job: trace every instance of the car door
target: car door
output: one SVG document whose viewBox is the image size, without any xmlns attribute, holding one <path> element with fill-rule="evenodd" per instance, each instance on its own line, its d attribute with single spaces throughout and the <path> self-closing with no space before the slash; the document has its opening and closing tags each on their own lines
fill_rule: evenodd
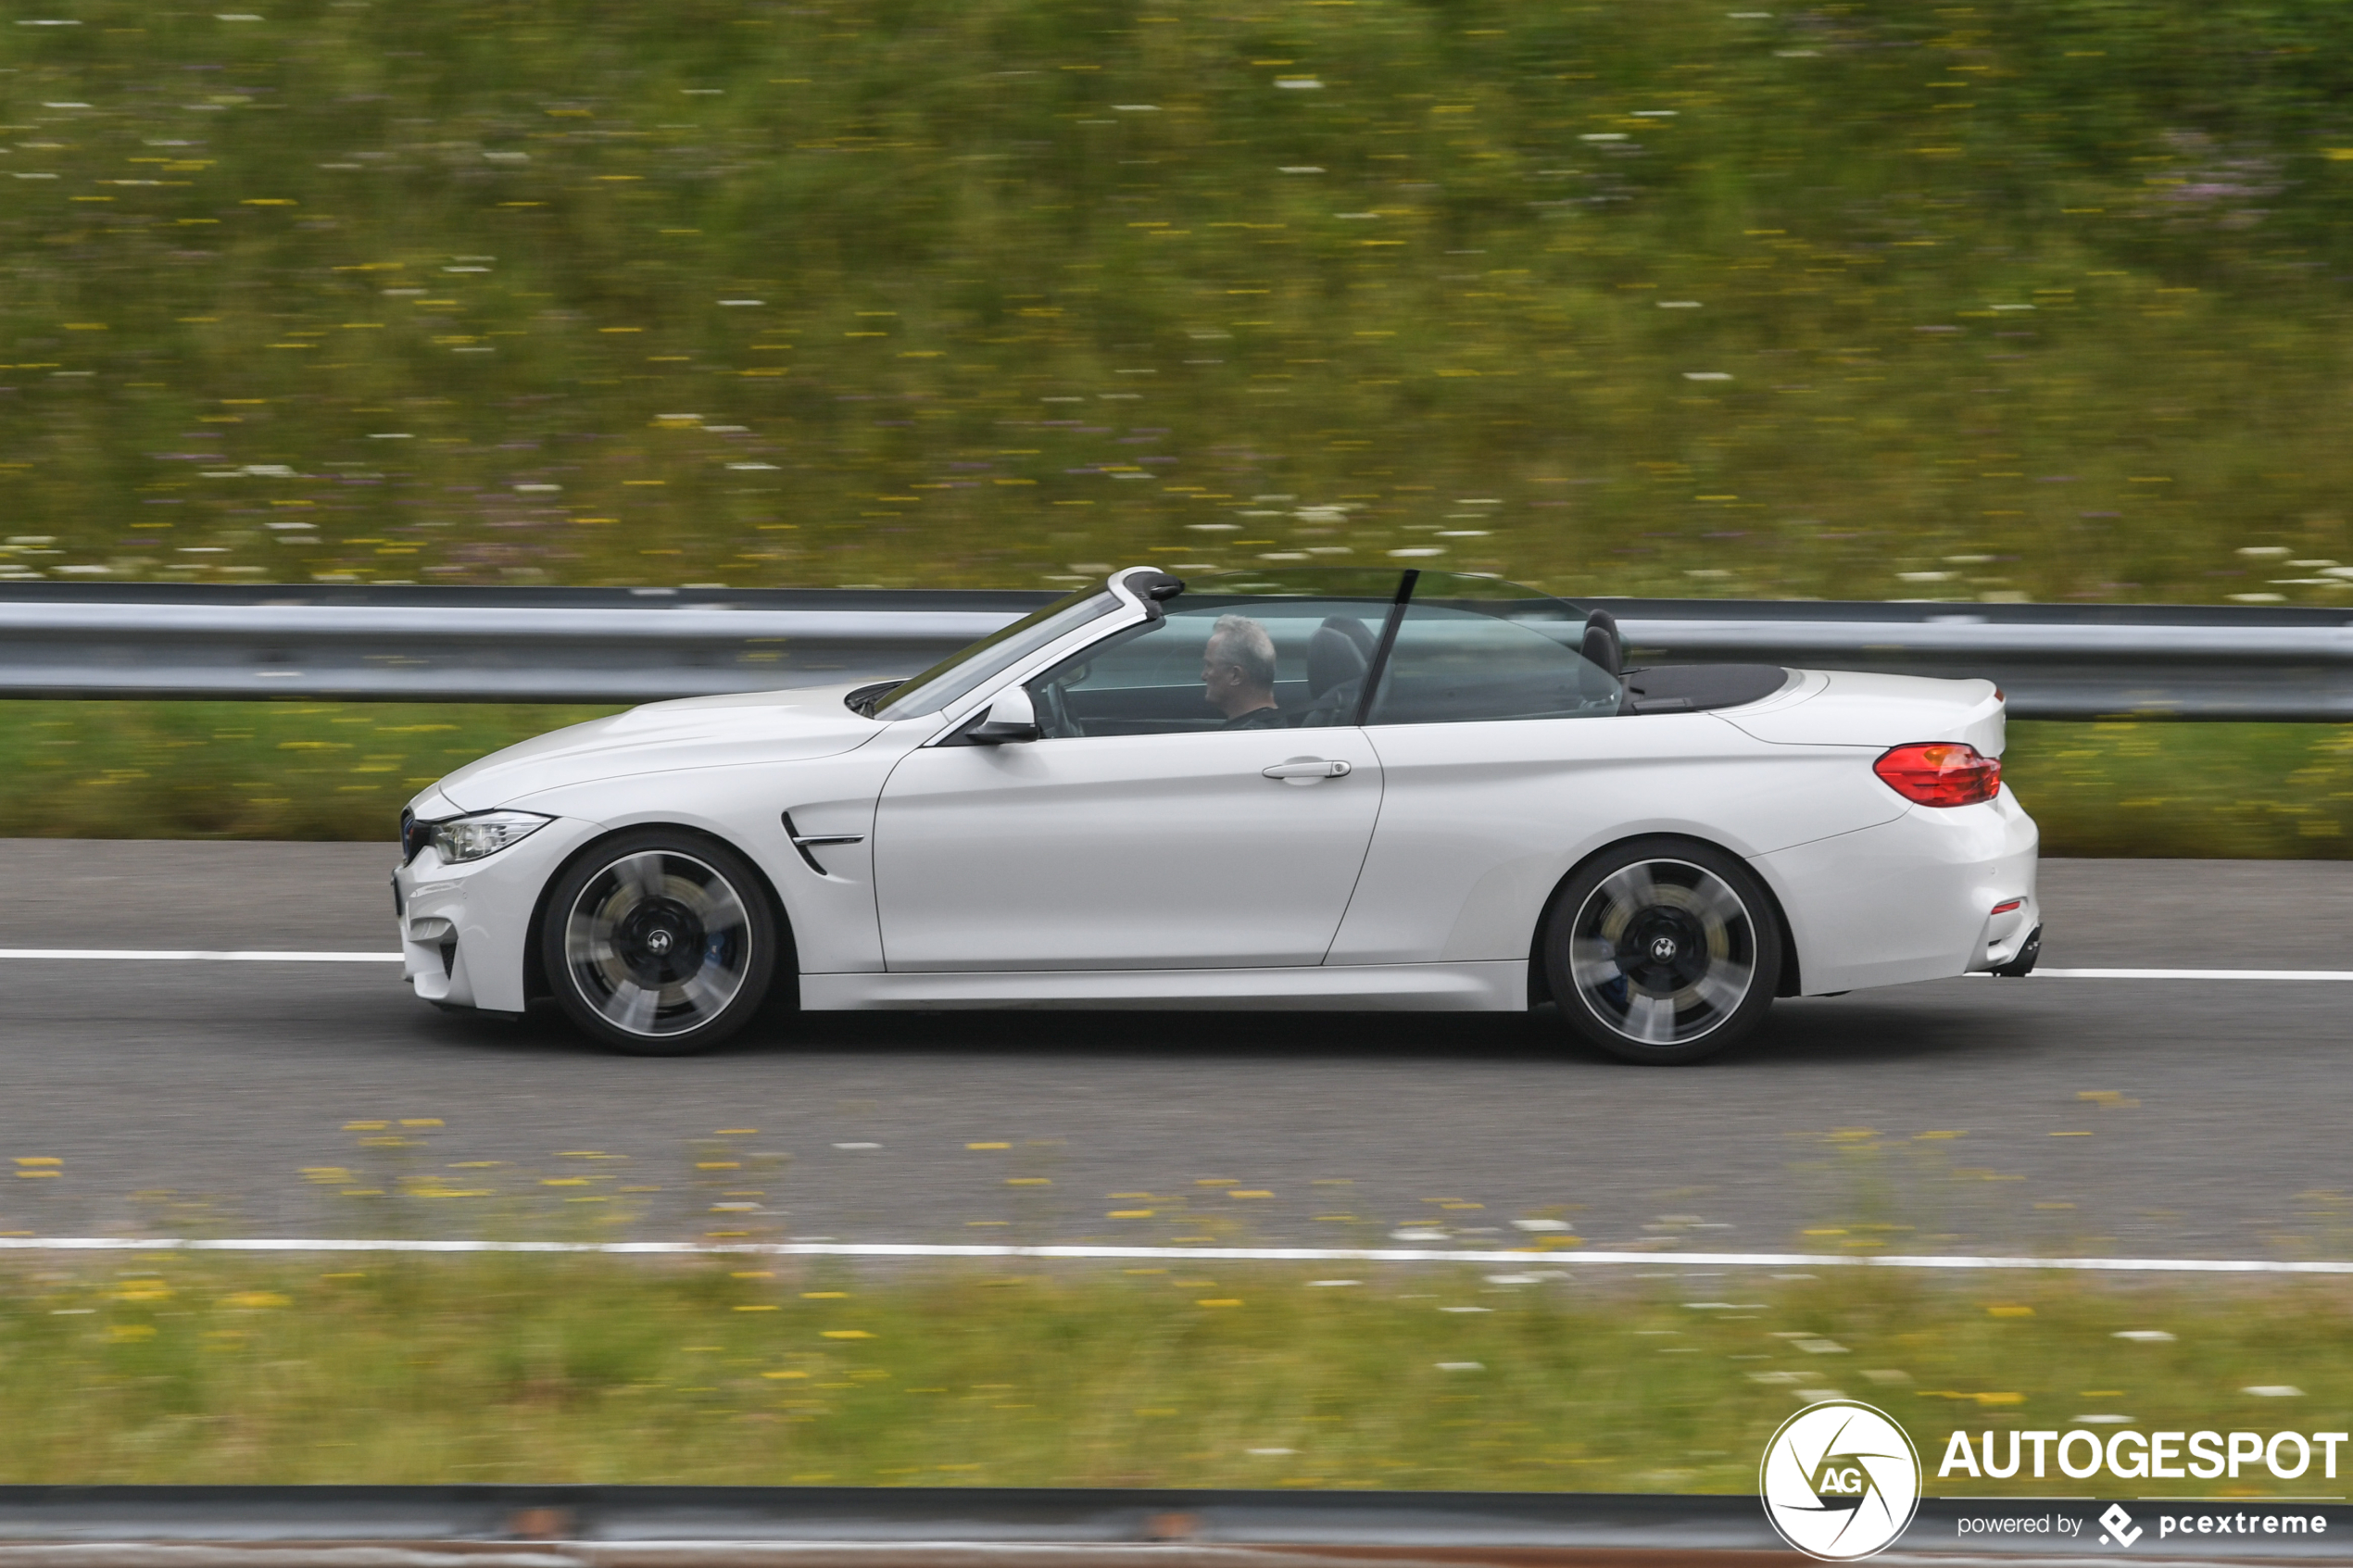
<svg viewBox="0 0 2353 1568">
<path fill-rule="evenodd" d="M 1206 646 L 1230 605 L 1173 609 L 1159 621 L 1127 630 L 1027 682 L 1045 733 L 1038 740 L 990 746 L 932 744 L 904 758 L 883 788 L 875 825 L 875 878 L 886 964 L 891 971 L 1130 970 L 1316 965 L 1324 960 L 1360 872 L 1380 804 L 1382 771 L 1361 729 L 1328 722 L 1294 726 L 1335 712 L 1350 667 L 1331 659 L 1333 621 L 1378 622 L 1383 608 L 1276 601 L 1249 614 L 1274 646 L 1276 706 L 1230 718 L 1203 703 L 1201 668 Z"/>
</svg>

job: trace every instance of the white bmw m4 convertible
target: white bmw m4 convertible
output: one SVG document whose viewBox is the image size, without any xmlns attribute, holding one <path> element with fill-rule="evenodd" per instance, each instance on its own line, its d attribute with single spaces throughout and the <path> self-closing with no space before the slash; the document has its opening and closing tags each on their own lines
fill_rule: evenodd
<svg viewBox="0 0 2353 1568">
<path fill-rule="evenodd" d="M 2005 700 L 1993 684 L 1722 664 L 1628 668 L 1610 617 L 1495 580 L 1414 571 L 1241 573 L 1194 583 L 1136 567 L 1046 607 L 910 680 L 668 701 L 547 734 L 470 764 L 418 796 L 404 815 L 396 891 L 409 981 L 427 1001 L 511 1014 L 549 997 L 586 1034 L 627 1052 L 685 1054 L 791 1010 L 1080 1008 L 1523 1010 L 1550 1003 L 1579 1035 L 1633 1062 L 1692 1062 L 1749 1034 L 1774 999 L 1987 972 L 2022 975 L 2039 952 L 2035 825 L 1999 782 Z"/>
</svg>

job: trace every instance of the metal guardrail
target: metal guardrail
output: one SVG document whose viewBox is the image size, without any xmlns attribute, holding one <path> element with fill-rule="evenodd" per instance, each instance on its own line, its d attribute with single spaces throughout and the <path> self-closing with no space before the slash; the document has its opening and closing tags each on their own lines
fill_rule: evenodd
<svg viewBox="0 0 2353 1568">
<path fill-rule="evenodd" d="M 960 1546 L 1002 1563 L 1022 1545 L 1048 1548 L 1063 1562 L 1078 1547 L 1164 1543 L 1152 1561 L 1179 1563 L 1179 1544 L 1354 1549 L 1391 1562 L 1415 1548 L 1441 1549 L 1450 1563 L 1551 1562 L 1550 1553 L 1606 1554 L 1613 1564 L 1738 1552 L 1737 1562 L 1791 1562 L 1755 1495 L 938 1487 L 707 1486 L 560 1485 L 330 1486 L 0 1486 L 0 1551 L 11 1543 L 182 1542 L 407 1543 L 539 1540 L 707 1549 L 685 1560 L 708 1564 L 715 1545 Z M 1894 1549 L 1897 1558 L 2082 1557 L 2102 1532 L 2102 1499 L 1929 1498 Z M 2343 1561 L 2353 1509 L 2342 1503 L 2236 1499 L 2161 1505 L 2171 1512 L 2301 1514 L 2304 1533 L 2233 1533 L 2227 1558 Z M 2147 1538 L 2137 1555 L 2200 1558 L 2213 1539 L 2163 1541 L 2150 1525 L 2160 1504 L 2132 1501 Z M 1962 1521 L 2027 1513 L 2045 1522 L 2026 1536 L 1962 1529 Z"/>
<path fill-rule="evenodd" d="M 172 585 L 9 584 L 0 588 L 0 696 L 619 703 L 908 675 L 1049 599 L 1043 593 L 938 591 L 259 588 L 217 590 Z M 2353 721 L 2353 612 L 2261 607 L 2085 607 L 1786 601 L 1608 599 L 1636 659 L 1667 663 L 1743 661 L 1997 680 L 2018 718 L 2071 719 L 2133 715 L 2215 720 Z"/>
<path fill-rule="evenodd" d="M 245 1540 L 483 1539 L 538 1533 L 600 1541 L 1107 1543 L 1183 1540 L 1331 1545 L 1603 1546 L 1755 1549 L 1777 1545 L 1755 1497 L 1406 1492 L 1359 1493 L 1058 1488 L 427 1485 L 423 1486 L 0 1487 L 0 1540 L 240 1538 Z"/>
</svg>

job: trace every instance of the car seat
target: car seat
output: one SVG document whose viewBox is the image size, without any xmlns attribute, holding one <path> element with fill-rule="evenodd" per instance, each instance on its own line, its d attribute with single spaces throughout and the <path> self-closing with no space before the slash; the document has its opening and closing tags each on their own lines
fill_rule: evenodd
<svg viewBox="0 0 2353 1568">
<path fill-rule="evenodd" d="M 1292 721 L 1299 727 L 1325 727 L 1346 722 L 1353 714 L 1376 646 L 1374 635 L 1362 621 L 1352 617 L 1337 616 L 1326 619 L 1312 635 L 1306 654 L 1308 702 Z"/>
</svg>

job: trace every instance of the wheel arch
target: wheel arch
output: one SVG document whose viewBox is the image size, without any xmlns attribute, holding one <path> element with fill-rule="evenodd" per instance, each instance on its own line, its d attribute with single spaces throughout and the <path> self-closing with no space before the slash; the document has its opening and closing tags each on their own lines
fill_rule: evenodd
<svg viewBox="0 0 2353 1568">
<path fill-rule="evenodd" d="M 766 1010 L 798 1010 L 799 1000 L 798 948 L 789 911 L 761 860 L 743 847 L 709 829 L 672 821 L 632 822 L 602 832 L 580 845 L 550 869 L 535 897 L 524 943 L 524 1002 L 552 998 L 555 994 L 545 966 L 541 938 L 553 890 L 577 864 L 620 836 L 648 831 L 667 832 L 720 845 L 743 860 L 756 880 L 758 895 L 765 901 L 778 933 L 778 952 Z"/>
<path fill-rule="evenodd" d="M 1679 840 L 1729 856 L 1748 869 L 1764 890 L 1781 941 L 1781 962 L 1774 994 L 1777 998 L 1802 995 L 1802 975 L 1795 935 L 1772 879 L 1752 859 L 1713 840 L 1693 834 L 1653 831 L 1626 834 L 1596 847 L 1566 869 L 1545 895 L 1530 938 L 1528 960 L 1528 997 L 1530 1009 L 1554 999 L 1544 957 L 1549 929 L 1564 888 L 1590 864 L 1628 844 L 1648 840 Z"/>
</svg>

